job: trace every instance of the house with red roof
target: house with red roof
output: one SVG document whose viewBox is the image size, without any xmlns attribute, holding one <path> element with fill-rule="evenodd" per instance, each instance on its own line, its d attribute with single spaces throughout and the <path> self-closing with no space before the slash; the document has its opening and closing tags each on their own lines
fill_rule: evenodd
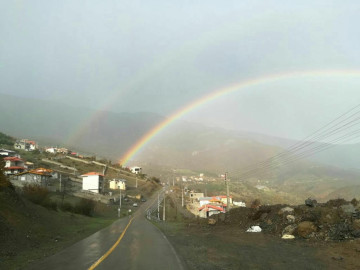
<svg viewBox="0 0 360 270">
<path fill-rule="evenodd" d="M 212 204 L 207 204 L 202 206 L 198 209 L 199 211 L 199 216 L 203 218 L 207 218 L 215 214 L 224 213 L 225 213 L 225 209 L 221 206 L 211 205 Z"/>
<path fill-rule="evenodd" d="M 15 142 L 14 147 L 16 149 L 28 151 L 33 151 L 39 148 L 36 142 L 31 140 L 26 139 L 22 139 Z"/>
<path fill-rule="evenodd" d="M 24 160 L 18 157 L 6 157 L 4 158 L 5 164 L 4 171 L 5 175 L 14 175 L 25 171 L 26 169 Z"/>
<path fill-rule="evenodd" d="M 36 168 L 38 169 L 35 169 L 20 173 L 15 175 L 16 179 L 19 180 L 25 184 L 25 183 L 32 184 L 36 184 L 44 186 L 47 186 L 49 182 L 51 175 L 53 171 L 50 169 L 40 168 Z"/>
<path fill-rule="evenodd" d="M 104 181 L 104 175 L 100 173 L 96 172 L 90 172 L 81 176 L 83 180 L 82 181 L 82 190 L 85 191 L 89 191 L 95 193 L 101 193 L 103 189 Z"/>
</svg>

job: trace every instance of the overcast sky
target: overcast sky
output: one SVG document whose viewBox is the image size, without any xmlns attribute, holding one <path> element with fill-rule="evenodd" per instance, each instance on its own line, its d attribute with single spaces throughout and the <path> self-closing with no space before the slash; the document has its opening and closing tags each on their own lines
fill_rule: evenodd
<svg viewBox="0 0 360 270">
<path fill-rule="evenodd" d="M 237 1 L 154 1 L 109 1 L 59 1 L 43 0 L 21 1 L 0 1 L 0 92 L 20 96 L 55 100 L 71 104 L 122 112 L 148 111 L 168 115 L 192 101 L 212 91 L 237 82 L 274 73 L 320 69 L 360 69 L 360 1 L 305 1 Z M 360 76 L 331 78 L 326 77 L 286 80 L 243 90 L 210 103 L 187 115 L 184 119 L 222 127 L 253 131 L 285 137 L 300 138 L 327 121 L 360 102 Z"/>
</svg>

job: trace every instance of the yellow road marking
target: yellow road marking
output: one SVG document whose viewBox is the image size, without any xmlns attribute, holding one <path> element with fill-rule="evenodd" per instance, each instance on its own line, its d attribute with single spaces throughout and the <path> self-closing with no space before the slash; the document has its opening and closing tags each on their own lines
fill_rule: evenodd
<svg viewBox="0 0 360 270">
<path fill-rule="evenodd" d="M 131 219 L 127 225 L 118 239 L 112 247 L 101 257 L 92 265 L 88 268 L 88 270 L 92 270 L 94 269 L 104 260 L 110 255 L 120 242 L 125 234 L 125 233 L 130 225 L 133 219 L 132 217 Z"/>
</svg>

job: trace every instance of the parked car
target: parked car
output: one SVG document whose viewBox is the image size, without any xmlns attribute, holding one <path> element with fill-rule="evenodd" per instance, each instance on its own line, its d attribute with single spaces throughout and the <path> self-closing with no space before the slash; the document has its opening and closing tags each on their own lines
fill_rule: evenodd
<svg viewBox="0 0 360 270">
<path fill-rule="evenodd" d="M 146 202 L 146 199 L 142 198 L 141 201 L 142 202 Z"/>
<path fill-rule="evenodd" d="M 133 207 L 137 207 L 139 205 L 137 203 L 133 203 Z"/>
</svg>

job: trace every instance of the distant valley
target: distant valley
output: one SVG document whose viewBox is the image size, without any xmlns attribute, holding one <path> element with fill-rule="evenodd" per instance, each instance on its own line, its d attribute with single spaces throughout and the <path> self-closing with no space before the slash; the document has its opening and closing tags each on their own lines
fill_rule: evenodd
<svg viewBox="0 0 360 270">
<path fill-rule="evenodd" d="M 162 176 L 167 175 L 177 169 L 184 169 L 215 176 L 226 171 L 237 181 L 245 181 L 254 187 L 256 181 L 267 181 L 268 185 L 275 190 L 291 193 L 295 190 L 304 195 L 317 196 L 324 198 L 333 197 L 342 194 L 347 197 L 354 195 L 353 191 L 359 189 L 360 167 L 360 144 L 338 146 L 312 157 L 308 160 L 300 160 L 286 166 L 263 172 L 256 173 L 249 177 L 241 178 L 242 173 L 251 165 L 255 164 L 275 155 L 296 142 L 296 141 L 247 132 L 231 131 L 218 128 L 212 128 L 201 125 L 180 120 L 166 128 L 139 152 L 132 164 L 140 164 L 154 175 Z M 43 144 L 54 145 L 63 145 L 77 150 L 108 157 L 116 160 L 147 132 L 153 127 L 165 119 L 163 116 L 151 113 L 116 113 L 105 111 L 99 112 L 86 108 L 85 103 L 75 107 L 55 102 L 22 98 L 0 94 L 3 103 L 0 109 L 1 131 L 16 137 L 26 137 L 36 139 Z"/>
</svg>

